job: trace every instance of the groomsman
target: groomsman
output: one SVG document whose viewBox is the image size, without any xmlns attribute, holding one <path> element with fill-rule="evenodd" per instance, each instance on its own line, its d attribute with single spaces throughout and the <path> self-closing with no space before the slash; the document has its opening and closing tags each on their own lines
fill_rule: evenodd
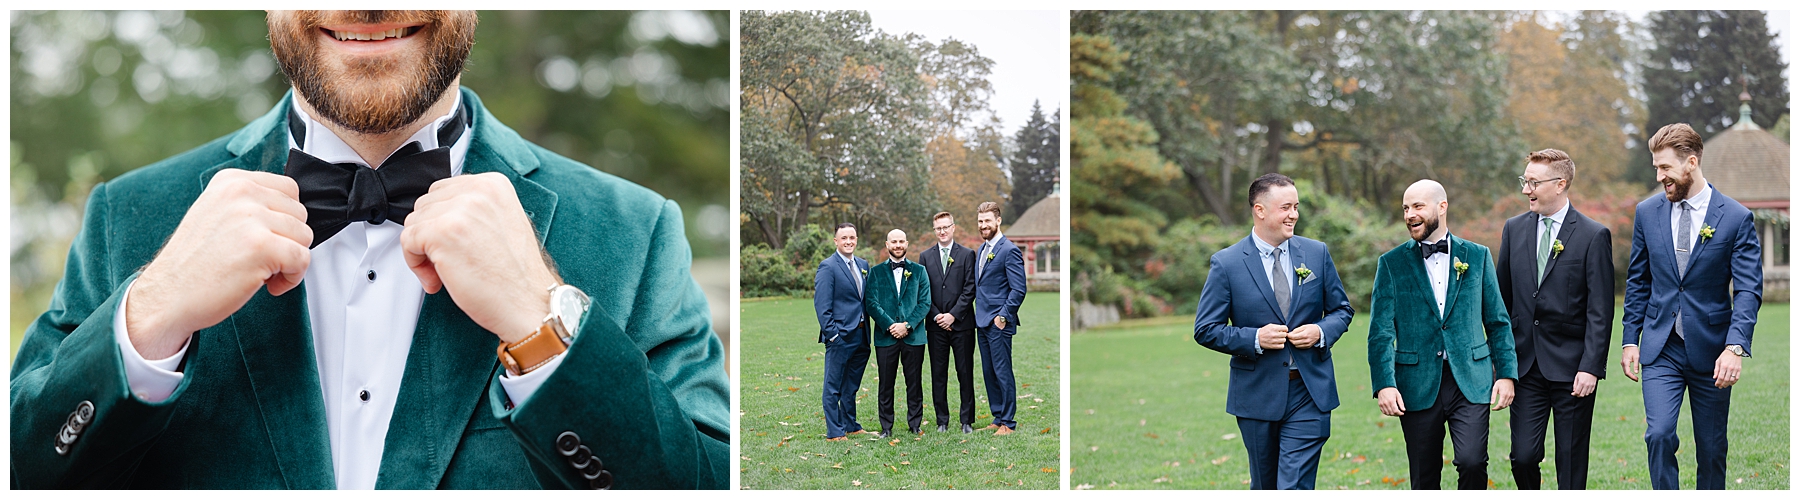
<svg viewBox="0 0 1800 500">
<path fill-rule="evenodd" d="M 1575 177 L 1575 164 L 1567 154 L 1552 148 L 1531 153 L 1519 184 L 1531 210 L 1506 221 L 1497 263 L 1499 290 L 1511 314 L 1520 376 L 1511 413 L 1511 469 L 1519 489 L 1541 489 L 1540 463 L 1545 455 L 1544 443 L 1549 419 L 1555 415 L 1557 487 L 1567 490 L 1586 489 L 1591 425 L 1598 379 L 1604 378 L 1614 311 L 1614 275 L 1610 229 L 1588 218 L 1572 207 L 1568 190 Z"/>
<path fill-rule="evenodd" d="M 975 395 L 972 375 L 976 338 L 973 309 L 975 252 L 953 242 L 957 226 L 950 212 L 941 212 L 933 216 L 933 228 L 938 244 L 920 254 L 920 261 L 929 276 L 931 293 L 926 329 L 931 369 L 933 403 L 938 431 L 949 431 L 949 406 L 947 398 L 948 370 L 953 353 L 960 398 L 959 419 L 963 433 L 971 433 L 975 417 Z"/>
<path fill-rule="evenodd" d="M 1438 182 L 1423 179 L 1408 187 L 1403 197 L 1405 218 L 1412 239 L 1383 254 L 1378 261 L 1368 345 L 1372 384 L 1382 413 L 1399 417 L 1406 445 L 1413 489 L 1440 489 L 1443 443 L 1447 428 L 1452 442 L 1459 489 L 1486 489 L 1488 410 L 1497 411 L 1511 405 L 1517 371 L 1510 324 L 1488 248 L 1449 235 L 1446 192 Z"/>
<path fill-rule="evenodd" d="M 879 374 L 878 409 L 882 437 L 891 437 L 894 420 L 893 400 L 897 369 L 903 370 L 906 381 L 908 431 L 915 435 L 921 433 L 923 396 L 921 368 L 926 344 L 925 333 L 921 332 L 929 307 L 929 286 L 924 267 L 905 258 L 908 244 L 906 235 L 901 229 L 893 229 L 887 235 L 886 250 L 889 258 L 871 272 L 865 288 L 865 310 L 875 330 L 874 340 Z"/>
<path fill-rule="evenodd" d="M 993 420 L 985 429 L 996 428 L 995 435 L 1009 435 L 1016 430 L 1016 386 L 1012 366 L 1012 340 L 1019 324 L 1017 312 L 1027 292 L 1022 251 L 999 232 L 1002 221 L 999 204 L 992 202 L 983 202 L 978 206 L 977 223 L 984 242 L 976 255 L 975 284 L 975 314 L 984 369 L 984 379 Z"/>
<path fill-rule="evenodd" d="M 1690 398 L 1697 460 L 1697 488 L 1724 489 L 1727 462 L 1730 389 L 1740 379 L 1743 358 L 1751 356 L 1751 342 L 1761 298 L 1761 250 L 1750 210 L 1708 185 L 1700 169 L 1703 141 L 1688 125 L 1679 123 L 1662 127 L 1648 142 L 1663 196 L 1646 199 L 1636 208 L 1624 309 L 1622 366 L 1627 376 L 1643 383 L 1647 430 L 1645 434 L 1651 483 L 1655 489 L 1679 488 L 1676 426 L 1684 393 Z"/>
<path fill-rule="evenodd" d="M 853 256 L 857 243 L 857 233 L 854 224 L 842 223 L 837 226 L 834 241 L 837 251 L 820 263 L 815 275 L 815 311 L 820 327 L 819 343 L 826 344 L 822 386 L 822 399 L 827 441 L 844 441 L 847 434 L 859 434 L 865 432 L 856 420 L 855 401 L 869 357 L 869 328 L 864 311 L 863 291 L 869 264 L 863 258 Z"/>
<path fill-rule="evenodd" d="M 1313 489 L 1323 445 L 1330 436 L 1330 411 L 1339 406 L 1330 349 L 1345 332 L 1353 314 L 1326 244 L 1292 234 L 1299 218 L 1299 197 L 1292 179 L 1272 172 L 1253 181 L 1249 188 L 1253 225 L 1251 234 L 1236 244 L 1210 256 L 1208 276 L 1197 308 L 1194 338 L 1202 346 L 1231 356 L 1227 412 L 1236 417 L 1248 454 L 1252 489 Z"/>
</svg>

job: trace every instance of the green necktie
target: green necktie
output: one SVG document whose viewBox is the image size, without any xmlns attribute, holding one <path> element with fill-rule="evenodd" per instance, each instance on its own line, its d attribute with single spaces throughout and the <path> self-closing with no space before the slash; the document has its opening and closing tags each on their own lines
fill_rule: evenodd
<svg viewBox="0 0 1800 500">
<path fill-rule="evenodd" d="M 948 254 L 949 253 L 948 248 L 940 247 L 940 251 L 941 255 L 940 259 L 941 267 L 941 272 L 947 272 L 948 260 L 949 259 Z"/>
<path fill-rule="evenodd" d="M 1542 236 L 1538 245 L 1537 266 L 1537 273 L 1538 283 L 1541 284 L 1545 273 L 1546 265 L 1552 249 L 1552 226 L 1555 220 L 1545 217 L 1541 219 L 1545 227 Z"/>
</svg>

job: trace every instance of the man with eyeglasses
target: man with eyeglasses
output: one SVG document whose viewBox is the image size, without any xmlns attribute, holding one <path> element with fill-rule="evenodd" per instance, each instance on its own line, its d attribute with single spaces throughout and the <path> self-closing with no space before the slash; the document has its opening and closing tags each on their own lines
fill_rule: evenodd
<svg viewBox="0 0 1800 500">
<path fill-rule="evenodd" d="M 959 417 L 962 433 L 972 433 L 976 407 L 973 379 L 973 363 L 976 337 L 973 309 L 975 252 L 954 242 L 957 227 L 953 215 L 948 212 L 940 212 L 933 216 L 933 228 L 938 244 L 920 253 L 920 260 L 930 281 L 931 296 L 926 328 L 931 371 L 933 405 L 938 432 L 949 431 L 948 370 L 953 355 L 960 396 Z"/>
<path fill-rule="evenodd" d="M 1518 372 L 1514 403 L 1511 409 L 1511 465 L 1518 489 L 1541 489 L 1540 463 L 1545 455 L 1544 441 L 1549 420 L 1555 416 L 1557 485 L 1560 490 L 1586 489 L 1591 426 L 1598 380 L 1604 378 L 1614 309 L 1614 274 L 1610 229 L 1582 215 L 1569 201 L 1569 188 L 1575 177 L 1575 165 L 1567 153 L 1552 148 L 1529 153 L 1525 170 L 1519 181 L 1530 210 L 1505 222 L 1496 266 L 1500 291 L 1513 320 Z"/>
<path fill-rule="evenodd" d="M 1194 338 L 1201 346 L 1230 355 L 1230 379 L 1226 411 L 1236 417 L 1248 455 L 1251 489 L 1313 489 L 1322 448 L 1331 434 L 1330 412 L 1339 405 L 1330 350 L 1347 329 L 1353 314 L 1326 244 L 1294 235 L 1300 204 L 1295 182 L 1283 175 L 1271 172 L 1254 180 L 1248 189 L 1253 226 L 1250 234 L 1236 244 L 1211 255 L 1207 277 L 1197 309 Z"/>
</svg>

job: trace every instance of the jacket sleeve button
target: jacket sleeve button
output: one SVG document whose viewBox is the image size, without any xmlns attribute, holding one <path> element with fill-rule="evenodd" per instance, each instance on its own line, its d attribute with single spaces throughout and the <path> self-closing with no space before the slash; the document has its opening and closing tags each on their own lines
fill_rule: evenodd
<svg viewBox="0 0 1800 500">
<path fill-rule="evenodd" d="M 581 445 L 579 437 L 571 431 L 566 431 L 557 436 L 555 442 L 558 452 L 567 457 L 574 456 Z"/>
</svg>

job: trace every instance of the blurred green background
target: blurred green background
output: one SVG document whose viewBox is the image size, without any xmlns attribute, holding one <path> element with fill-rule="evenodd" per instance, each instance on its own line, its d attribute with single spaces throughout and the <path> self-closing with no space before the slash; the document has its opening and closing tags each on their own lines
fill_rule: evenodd
<svg viewBox="0 0 1800 500">
<path fill-rule="evenodd" d="M 98 183 L 228 134 L 266 112 L 289 88 L 271 53 L 262 11 L 228 12 L 11 12 L 11 352 L 15 351 L 29 322 L 46 309 L 79 223 L 87 193 Z M 527 139 L 563 155 L 656 190 L 681 204 L 694 256 L 694 274 L 707 291 L 716 330 L 728 341 L 729 125 L 729 13 L 723 11 L 483 12 L 462 85 L 475 90 L 491 113 Z"/>
</svg>

